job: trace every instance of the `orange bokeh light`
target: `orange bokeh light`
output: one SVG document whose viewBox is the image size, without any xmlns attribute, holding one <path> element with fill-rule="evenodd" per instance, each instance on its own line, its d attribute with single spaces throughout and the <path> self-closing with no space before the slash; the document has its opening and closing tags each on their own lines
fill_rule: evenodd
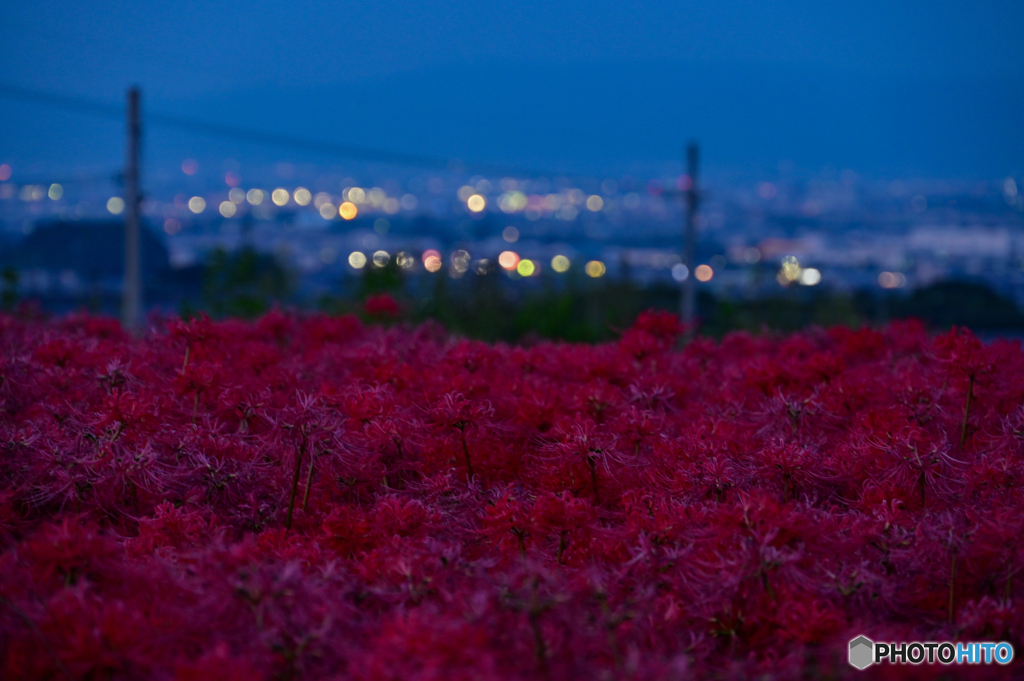
<svg viewBox="0 0 1024 681">
<path fill-rule="evenodd" d="M 342 203 L 339 209 L 339 215 L 346 220 L 350 220 L 357 216 L 358 210 L 355 204 L 347 201 Z"/>
<path fill-rule="evenodd" d="M 508 270 L 513 270 L 518 266 L 520 259 L 517 253 L 510 251 L 506 251 L 499 254 L 498 261 L 499 265 Z"/>
</svg>

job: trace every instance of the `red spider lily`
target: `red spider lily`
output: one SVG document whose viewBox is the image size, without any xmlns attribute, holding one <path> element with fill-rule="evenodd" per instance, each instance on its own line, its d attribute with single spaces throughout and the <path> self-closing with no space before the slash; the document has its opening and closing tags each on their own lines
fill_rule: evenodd
<svg viewBox="0 0 1024 681">
<path fill-rule="evenodd" d="M 493 410 L 489 404 L 475 404 L 466 399 L 461 393 L 455 392 L 442 394 L 429 411 L 433 421 L 439 425 L 458 430 L 460 443 L 466 469 L 467 480 L 471 480 L 474 474 L 472 460 L 467 441 L 467 428 L 473 427 L 478 428 L 486 423 L 493 414 Z"/>
<path fill-rule="evenodd" d="M 520 348 L 453 339 L 437 325 L 366 327 L 356 318 L 274 312 L 255 322 L 152 319 L 150 334 L 134 339 L 109 320 L 80 315 L 54 320 L 0 315 L 0 678 L 10 679 L 305 679 L 846 678 L 845 644 L 859 633 L 880 640 L 1003 640 L 1023 646 L 1024 353 L 1015 342 L 983 343 L 964 329 L 933 337 L 913 321 L 877 329 L 812 330 L 785 336 L 732 334 L 718 342 L 699 337 L 678 348 L 683 329 L 671 314 L 645 314 L 615 342 L 591 346 L 544 342 Z M 942 668 L 952 678 L 1019 677 L 1017 662 L 1009 668 Z M 896 668 L 930 678 L 934 668 Z"/>
<path fill-rule="evenodd" d="M 382 319 L 399 317 L 402 309 L 390 294 L 376 294 L 368 297 L 364 303 L 364 310 L 369 317 Z"/>
</svg>

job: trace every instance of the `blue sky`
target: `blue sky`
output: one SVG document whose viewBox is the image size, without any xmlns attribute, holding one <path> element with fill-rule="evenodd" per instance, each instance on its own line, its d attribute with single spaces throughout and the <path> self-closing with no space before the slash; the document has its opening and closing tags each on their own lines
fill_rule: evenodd
<svg viewBox="0 0 1024 681">
<path fill-rule="evenodd" d="M 700 139 L 709 166 L 769 174 L 785 159 L 811 171 L 828 165 L 868 174 L 991 177 L 1024 171 L 1024 39 L 1024 2 L 741 2 L 734 0 L 690 2 L 381 2 L 134 2 L 5 3 L 0 9 L 0 81 L 117 104 L 130 83 L 142 85 L 147 106 L 162 112 L 373 147 L 482 161 L 597 172 L 671 162 L 689 137 Z M 0 159 L 36 169 L 105 166 L 119 162 L 121 133 L 117 124 L 0 99 Z M 289 157 L 287 150 L 222 148 L 217 141 L 151 131 L 148 138 L 149 163 L 169 163 L 178 156 L 230 153 L 257 161 Z"/>
</svg>

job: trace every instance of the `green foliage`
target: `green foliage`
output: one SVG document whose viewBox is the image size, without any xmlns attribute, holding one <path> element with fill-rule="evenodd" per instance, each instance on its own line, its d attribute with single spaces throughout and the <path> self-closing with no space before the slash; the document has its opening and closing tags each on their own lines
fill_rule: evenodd
<svg viewBox="0 0 1024 681">
<path fill-rule="evenodd" d="M 794 331 L 812 325 L 824 327 L 843 325 L 856 328 L 869 321 L 868 316 L 856 307 L 852 298 L 844 294 L 793 289 L 784 291 L 780 295 L 755 299 L 716 299 L 709 295 L 703 296 L 699 306 L 703 319 L 702 331 L 706 334 L 720 336 L 735 330 L 758 332 L 763 330 L 780 331 Z"/>
<path fill-rule="evenodd" d="M 361 271 L 353 295 L 326 295 L 315 302 L 318 309 L 333 314 L 358 313 L 370 322 L 362 304 L 370 297 L 387 292 L 397 301 L 402 311 L 399 320 L 417 323 L 433 319 L 455 334 L 484 340 L 513 342 L 534 339 L 554 339 L 581 342 L 598 342 L 614 338 L 647 308 L 678 312 L 681 290 L 668 282 L 644 287 L 624 277 L 592 279 L 575 270 L 563 276 L 547 273 L 533 280 L 510 282 L 503 270 L 453 279 L 444 272 L 409 280 L 393 260 L 383 268 L 368 266 Z M 983 285 L 964 282 L 945 282 L 909 293 L 866 291 L 851 294 L 822 287 L 790 287 L 773 296 L 756 298 L 716 297 L 701 289 L 697 297 L 701 334 L 718 338 L 735 330 L 789 332 L 812 326 L 828 327 L 842 325 L 851 328 L 879 324 L 895 318 L 918 317 L 937 330 L 957 325 L 980 329 L 1023 328 L 1024 317 L 1012 302 Z M 291 288 L 286 273 L 272 258 L 244 250 L 233 256 L 219 250 L 212 255 L 206 274 L 203 304 L 212 316 L 255 316 L 286 296 Z"/>
<path fill-rule="evenodd" d="M 233 316 L 247 318 L 254 318 L 270 309 L 275 302 L 280 302 L 288 298 L 292 290 L 291 276 L 273 256 L 259 253 L 250 247 L 245 247 L 232 254 L 221 248 L 215 249 L 210 255 L 204 272 L 202 299 L 203 309 L 213 317 Z"/>
<path fill-rule="evenodd" d="M 560 339 L 583 342 L 595 342 L 616 337 L 620 329 L 628 327 L 640 312 L 651 307 L 670 309 L 677 305 L 678 293 L 673 287 L 643 289 L 627 281 L 597 280 L 542 276 L 540 281 L 522 282 L 522 287 L 508 286 L 501 280 L 508 276 L 501 270 L 467 280 L 452 280 L 447 277 L 437 277 L 430 295 L 424 297 L 412 308 L 414 321 L 433 319 L 458 334 L 491 341 L 511 341 L 533 338 Z"/>
<path fill-rule="evenodd" d="M 0 308 L 6 311 L 10 311 L 14 309 L 19 299 L 18 288 L 19 279 L 17 270 L 12 267 L 5 267 L 0 274 Z"/>
<path fill-rule="evenodd" d="M 359 299 L 362 300 L 371 295 L 382 293 L 389 293 L 394 294 L 402 290 L 404 283 L 403 270 L 396 264 L 396 260 L 392 258 L 385 267 L 381 268 L 371 265 L 366 266 L 362 271 L 359 289 Z"/>
<path fill-rule="evenodd" d="M 985 285 L 971 282 L 957 282 L 945 281 L 912 292 L 908 297 L 894 300 L 891 308 L 893 316 L 905 316 L 909 314 L 920 317 L 936 327 L 947 328 L 953 325 L 990 329 L 1024 327 L 1024 317 L 1013 301 L 1000 295 Z"/>
</svg>

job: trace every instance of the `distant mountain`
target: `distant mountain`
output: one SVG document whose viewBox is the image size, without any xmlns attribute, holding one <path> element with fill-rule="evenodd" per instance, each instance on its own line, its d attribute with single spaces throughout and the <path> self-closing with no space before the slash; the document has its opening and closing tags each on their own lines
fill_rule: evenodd
<svg viewBox="0 0 1024 681">
<path fill-rule="evenodd" d="M 86 307 L 96 312 L 116 315 L 120 309 L 122 280 L 124 269 L 124 223 L 118 220 L 82 221 L 58 221 L 38 224 L 31 234 L 16 242 L 5 242 L 0 250 L 0 269 L 12 268 L 18 272 L 17 295 L 40 301 L 47 309 L 60 312 Z M 144 304 L 148 307 L 157 306 L 170 311 L 177 310 L 184 300 L 198 301 L 201 294 L 203 267 L 199 265 L 173 270 L 169 264 L 168 252 L 161 239 L 146 226 L 141 231 L 141 261 L 144 286 Z"/>
<path fill-rule="evenodd" d="M 0 255 L 0 265 L 13 267 L 19 270 L 39 269 L 54 272 L 72 270 L 86 282 L 121 277 L 124 269 L 124 222 L 112 221 L 60 221 L 40 224 L 27 236 Z M 146 227 L 141 232 L 142 273 L 147 280 L 166 274 L 169 269 L 168 252 L 162 241 Z"/>
</svg>

